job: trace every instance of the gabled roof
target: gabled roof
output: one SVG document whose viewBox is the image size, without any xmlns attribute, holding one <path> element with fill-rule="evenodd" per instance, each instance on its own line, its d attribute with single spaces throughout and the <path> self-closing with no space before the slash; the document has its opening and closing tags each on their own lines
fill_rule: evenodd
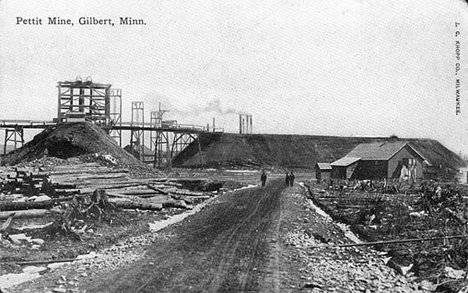
<svg viewBox="0 0 468 293">
<path fill-rule="evenodd" d="M 346 155 L 348 157 L 359 157 L 363 160 L 388 160 L 406 146 L 410 147 L 418 156 L 425 160 L 425 158 L 421 155 L 409 144 L 405 141 L 394 141 L 392 142 L 384 142 L 364 143 L 360 144 L 354 148 L 351 152 Z"/>
<path fill-rule="evenodd" d="M 350 165 L 362 159 L 359 157 L 353 157 L 347 156 L 345 157 L 344 157 L 331 163 L 330 165 L 333 166 L 345 167 Z"/>
<path fill-rule="evenodd" d="M 318 163 L 316 164 L 320 170 L 331 170 L 332 168 L 330 164 L 331 163 Z"/>
</svg>

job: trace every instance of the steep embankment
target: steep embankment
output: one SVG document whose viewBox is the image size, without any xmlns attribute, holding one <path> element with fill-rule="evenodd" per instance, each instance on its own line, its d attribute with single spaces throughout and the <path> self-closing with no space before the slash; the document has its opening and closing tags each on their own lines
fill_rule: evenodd
<svg viewBox="0 0 468 293">
<path fill-rule="evenodd" d="M 227 133 L 221 134 L 208 133 L 200 136 L 201 156 L 199 152 L 198 140 L 196 140 L 173 160 L 173 165 L 181 167 L 199 167 L 203 161 L 204 167 L 235 166 L 268 166 L 290 168 L 301 168 L 312 169 L 317 162 L 331 162 L 344 156 L 360 143 L 376 141 L 385 141 L 390 138 L 348 137 L 293 135 L 251 134 L 244 135 Z M 400 139 L 408 141 L 429 161 L 433 168 L 444 169 L 455 169 L 465 165 L 461 158 L 437 141 L 429 139 Z"/>
</svg>

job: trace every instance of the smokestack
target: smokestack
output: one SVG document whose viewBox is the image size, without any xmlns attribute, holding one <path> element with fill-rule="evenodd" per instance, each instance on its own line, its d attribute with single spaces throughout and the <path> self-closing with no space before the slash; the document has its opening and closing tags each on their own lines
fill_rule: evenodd
<svg viewBox="0 0 468 293">
<path fill-rule="evenodd" d="M 239 133 L 242 134 L 252 134 L 253 127 L 252 116 L 253 115 L 243 114 L 239 114 Z"/>
<path fill-rule="evenodd" d="M 213 122 L 212 126 L 213 128 L 213 132 L 215 132 L 215 119 L 213 116 Z"/>
<path fill-rule="evenodd" d="M 242 134 L 242 116 L 243 115 L 239 114 L 239 133 Z"/>
</svg>

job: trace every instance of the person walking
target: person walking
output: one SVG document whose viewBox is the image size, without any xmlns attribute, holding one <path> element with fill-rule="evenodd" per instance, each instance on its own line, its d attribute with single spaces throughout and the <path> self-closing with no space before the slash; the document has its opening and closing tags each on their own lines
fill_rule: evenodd
<svg viewBox="0 0 468 293">
<path fill-rule="evenodd" d="M 290 176 L 288 172 L 286 172 L 285 183 L 286 186 L 289 187 L 290 183 L 289 184 L 290 180 Z"/>
<path fill-rule="evenodd" d="M 295 176 L 292 170 L 289 175 L 289 183 L 290 187 L 293 187 L 295 178 Z"/>
<path fill-rule="evenodd" d="M 262 187 L 265 186 L 267 178 L 267 175 L 265 170 L 262 170 L 261 177 L 261 181 Z"/>
</svg>

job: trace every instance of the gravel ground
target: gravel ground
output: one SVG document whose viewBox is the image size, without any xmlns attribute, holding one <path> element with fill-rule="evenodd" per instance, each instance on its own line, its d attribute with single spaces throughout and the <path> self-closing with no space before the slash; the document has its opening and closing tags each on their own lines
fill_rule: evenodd
<svg viewBox="0 0 468 293">
<path fill-rule="evenodd" d="M 431 288 L 430 284 L 417 282 L 410 272 L 404 277 L 385 264 L 385 256 L 374 250 L 364 247 L 353 247 L 345 248 L 333 247 L 334 244 L 353 243 L 345 234 L 349 234 L 349 231 L 343 231 L 343 225 L 333 222 L 330 217 L 321 212 L 317 208 L 307 196 L 307 191 L 303 188 L 294 188 L 288 190 L 286 194 L 294 203 L 295 211 L 290 218 L 285 218 L 281 229 L 284 236 L 283 245 L 289 247 L 290 261 L 294 263 L 293 267 L 299 274 L 291 285 L 291 292 L 427 292 L 431 290 L 424 290 L 423 287 Z M 328 241 L 325 246 L 324 241 Z"/>
<path fill-rule="evenodd" d="M 284 292 L 431 292 L 431 284 L 417 282 L 410 272 L 406 277 L 397 273 L 384 263 L 385 256 L 368 248 L 340 248 L 322 245 L 324 241 L 328 241 L 328 245 L 347 243 L 353 242 L 345 234 L 341 228 L 328 217 L 318 212 L 304 188 L 298 187 L 285 189 L 282 196 L 283 208 L 288 211 L 282 219 L 280 230 L 282 236 L 272 245 L 278 245 L 282 248 L 281 259 L 283 264 L 282 278 L 287 280 L 286 284 L 289 289 Z M 18 286 L 2 290 L 8 292 L 87 292 L 80 287 L 80 282 L 98 281 L 99 275 L 108 272 L 139 259 L 143 256 L 147 246 L 156 241 L 174 236 L 164 231 L 172 231 L 164 229 L 156 233 L 148 233 L 138 237 L 130 238 L 98 253 L 94 257 L 59 266 L 53 265 L 43 277 Z M 212 200 L 207 205 L 212 205 Z"/>
<path fill-rule="evenodd" d="M 1 290 L 0 292 L 5 293 L 16 292 L 20 293 L 65 292 L 87 292 L 84 290 L 79 289 L 80 282 L 84 280 L 88 281 L 94 279 L 97 275 L 114 270 L 124 265 L 138 260 L 142 258 L 148 246 L 158 240 L 169 238 L 173 236 L 162 231 L 154 231 L 135 237 L 131 237 L 121 241 L 110 247 L 102 250 L 97 253 L 93 252 L 87 255 L 82 255 L 83 259 L 75 261 L 72 263 L 58 263 L 49 265 L 46 267 L 37 267 L 37 270 L 44 269 L 45 274 L 41 278 L 10 288 Z M 175 215 L 166 221 L 162 220 L 157 224 L 155 229 L 160 230 L 176 221 L 170 219 L 182 220 L 185 217 L 197 212 L 211 203 L 216 198 L 211 198 L 193 209 L 182 214 Z"/>
</svg>

